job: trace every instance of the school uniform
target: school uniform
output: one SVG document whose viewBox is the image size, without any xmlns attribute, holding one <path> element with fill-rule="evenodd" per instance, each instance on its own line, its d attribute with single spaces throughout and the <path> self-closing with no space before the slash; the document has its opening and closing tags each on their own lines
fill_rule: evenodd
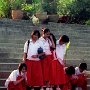
<svg viewBox="0 0 90 90">
<path fill-rule="evenodd" d="M 29 86 L 42 86 L 43 84 L 43 80 L 42 69 L 40 60 L 37 56 L 37 58 L 33 58 L 32 55 L 37 55 L 38 53 L 37 52 L 38 48 L 42 47 L 41 46 L 39 42 L 39 40 L 37 40 L 37 41 L 33 43 L 32 39 L 30 39 L 30 41 L 29 46 L 27 51 L 27 44 L 28 42 L 25 43 L 24 48 L 24 53 L 27 53 L 27 58 L 26 62 L 27 68 L 27 82 Z"/>
<path fill-rule="evenodd" d="M 7 88 L 7 90 L 26 90 L 26 84 L 25 80 L 23 80 L 19 83 L 16 85 L 15 86 L 13 82 L 21 79 L 23 74 L 24 73 L 20 73 L 18 69 L 16 70 L 14 70 L 10 75 L 7 80 L 6 79 L 5 85 Z"/>
<path fill-rule="evenodd" d="M 52 73 L 50 72 L 51 68 L 52 58 L 52 54 L 50 48 L 51 44 L 52 45 L 51 41 L 47 38 L 48 39 L 44 39 L 42 36 L 39 40 L 40 40 L 42 47 L 43 45 L 43 50 L 45 53 L 46 57 L 42 60 L 41 61 L 43 74 L 44 84 L 47 84 L 45 83 L 50 81 L 50 77 Z"/>
<path fill-rule="evenodd" d="M 83 72 L 80 72 L 79 67 L 76 67 L 75 69 L 75 73 L 78 77 L 77 81 L 76 85 L 77 83 L 77 87 L 81 87 L 82 89 L 83 90 L 87 90 L 87 79 L 85 75 L 84 76 Z"/>
<path fill-rule="evenodd" d="M 65 44 L 61 45 L 60 46 L 59 41 L 57 41 L 56 46 L 56 60 L 53 61 L 52 69 L 53 67 L 52 71 L 53 69 L 53 75 L 52 73 L 53 77 L 52 75 L 53 79 L 52 78 L 53 82 L 51 82 L 51 84 L 56 85 L 60 85 L 65 84 L 66 81 L 65 78 L 64 63 L 64 57 L 66 50 L 66 45 Z"/>
</svg>

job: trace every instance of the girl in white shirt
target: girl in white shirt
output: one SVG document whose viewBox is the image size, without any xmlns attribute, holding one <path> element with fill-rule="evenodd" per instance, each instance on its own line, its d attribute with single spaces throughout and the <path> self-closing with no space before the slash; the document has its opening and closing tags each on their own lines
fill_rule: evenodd
<svg viewBox="0 0 90 90">
<path fill-rule="evenodd" d="M 60 39 L 57 41 L 57 43 L 56 43 L 56 57 L 57 59 L 54 62 L 55 65 L 52 66 L 56 66 L 56 73 L 54 73 L 54 81 L 56 81 L 54 82 L 54 85 L 56 85 L 57 86 L 57 90 L 60 90 L 60 88 L 62 89 L 63 88 L 63 86 L 65 84 L 66 80 L 65 80 L 65 71 L 64 71 L 64 57 L 65 57 L 65 53 L 66 53 L 66 45 L 67 45 L 67 43 L 69 42 L 69 37 L 65 35 L 61 36 Z M 59 88 L 59 87 L 61 87 Z M 55 68 L 54 69 L 55 69 Z"/>
<path fill-rule="evenodd" d="M 46 57 L 42 60 L 41 61 L 43 73 L 44 85 L 46 85 L 48 87 L 50 84 L 50 77 L 52 73 L 51 72 L 51 65 L 53 57 L 52 59 L 52 53 L 50 48 L 53 47 L 51 48 L 55 48 L 55 44 L 53 40 L 51 35 L 50 34 L 50 30 L 48 28 L 44 28 L 42 32 L 42 35 L 40 39 L 39 39 L 43 48 L 43 50 L 45 53 Z M 47 88 L 46 88 L 47 90 L 49 89 Z"/>
<path fill-rule="evenodd" d="M 25 63 L 21 63 L 18 68 L 17 70 L 12 71 L 12 72 L 8 78 L 5 83 L 5 85 L 7 88 L 7 90 L 26 90 L 26 79 L 27 81 L 26 77 L 26 73 L 27 67 Z"/>
<path fill-rule="evenodd" d="M 38 52 L 38 48 L 42 47 L 40 44 L 39 40 L 38 40 L 40 36 L 40 34 L 38 30 L 34 30 L 31 34 L 31 39 L 29 41 L 29 45 L 28 47 L 28 42 L 27 40 L 24 46 L 24 62 L 26 62 L 27 68 L 27 80 L 28 86 L 33 86 L 31 87 L 38 86 L 43 86 L 43 80 L 42 69 L 40 59 L 37 57 L 39 56 Z"/>
</svg>

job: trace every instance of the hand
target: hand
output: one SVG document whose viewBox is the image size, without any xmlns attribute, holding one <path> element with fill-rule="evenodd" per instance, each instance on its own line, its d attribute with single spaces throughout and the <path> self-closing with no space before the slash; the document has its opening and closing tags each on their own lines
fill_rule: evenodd
<svg viewBox="0 0 90 90">
<path fill-rule="evenodd" d="M 23 63 L 25 63 L 27 61 L 23 59 L 22 62 Z"/>
<path fill-rule="evenodd" d="M 22 74 L 22 78 L 25 79 L 26 77 L 26 72 Z"/>
<path fill-rule="evenodd" d="M 50 39 L 53 40 L 52 36 L 50 34 Z"/>
<path fill-rule="evenodd" d="M 37 55 L 33 55 L 30 57 L 34 58 L 37 58 Z"/>
<path fill-rule="evenodd" d="M 78 79 L 78 76 L 76 75 L 72 75 L 72 79 Z"/>
</svg>

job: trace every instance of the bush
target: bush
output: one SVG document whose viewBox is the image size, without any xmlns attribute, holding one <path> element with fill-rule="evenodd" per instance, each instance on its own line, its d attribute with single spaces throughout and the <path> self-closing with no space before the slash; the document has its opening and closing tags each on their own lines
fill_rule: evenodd
<svg viewBox="0 0 90 90">
<path fill-rule="evenodd" d="M 48 13 L 46 14 L 57 14 L 57 7 L 55 3 L 55 2 L 50 3 L 44 2 L 42 5 L 43 11 L 46 12 Z"/>
<path fill-rule="evenodd" d="M 10 4 L 8 0 L 0 0 L 0 17 L 9 17 L 10 11 Z"/>
<path fill-rule="evenodd" d="M 25 4 L 26 2 L 26 0 L 10 0 L 10 6 L 12 10 L 20 10 L 22 8 L 22 4 Z"/>
<path fill-rule="evenodd" d="M 86 25 L 90 25 L 90 19 L 86 21 Z"/>
<path fill-rule="evenodd" d="M 73 18 L 73 20 L 77 23 L 84 23 L 84 21 L 88 20 L 90 17 L 90 0 L 73 0 L 73 2 L 71 3 L 72 4 L 67 7 L 70 12 L 69 13 Z"/>
</svg>

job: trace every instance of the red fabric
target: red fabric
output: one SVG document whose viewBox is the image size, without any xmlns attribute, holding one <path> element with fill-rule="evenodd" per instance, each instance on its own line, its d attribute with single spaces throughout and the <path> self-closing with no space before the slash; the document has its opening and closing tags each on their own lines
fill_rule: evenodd
<svg viewBox="0 0 90 90">
<path fill-rule="evenodd" d="M 14 85 L 13 81 L 10 81 L 8 86 L 8 90 L 26 90 L 26 84 L 24 80 L 22 81 L 16 85 Z M 23 77 L 20 76 L 18 76 L 16 80 L 19 80 Z"/>
<path fill-rule="evenodd" d="M 72 79 L 71 84 L 75 86 L 83 88 L 81 89 L 83 90 L 87 90 L 87 80 L 86 76 L 85 76 L 82 74 L 76 76 L 78 76 L 78 79 Z"/>
<path fill-rule="evenodd" d="M 47 84 L 45 83 L 50 81 L 50 77 L 52 73 L 51 72 L 51 67 L 52 59 L 52 55 L 47 55 L 46 58 L 45 58 L 42 60 L 41 61 L 42 66 L 43 76 L 44 84 Z"/>
<path fill-rule="evenodd" d="M 43 84 L 43 76 L 42 71 L 41 62 L 40 61 L 28 60 L 26 61 L 27 69 L 27 84 L 30 86 L 42 86 Z"/>
<path fill-rule="evenodd" d="M 85 77 L 82 73 L 81 75 L 78 75 L 78 79 L 77 86 L 82 88 L 82 90 L 87 90 L 87 80 L 86 75 Z"/>
<path fill-rule="evenodd" d="M 69 90 L 67 89 L 71 90 L 72 86 L 71 88 L 71 81 L 70 83 L 71 76 L 70 76 L 66 74 L 65 73 L 66 83 L 64 85 L 62 90 Z"/>
<path fill-rule="evenodd" d="M 63 65 L 60 64 L 58 60 L 54 60 L 53 62 L 52 60 L 52 72 L 51 79 L 52 77 L 51 82 L 51 84 L 56 85 L 61 85 L 66 83 L 65 74 L 64 68 Z"/>
</svg>

